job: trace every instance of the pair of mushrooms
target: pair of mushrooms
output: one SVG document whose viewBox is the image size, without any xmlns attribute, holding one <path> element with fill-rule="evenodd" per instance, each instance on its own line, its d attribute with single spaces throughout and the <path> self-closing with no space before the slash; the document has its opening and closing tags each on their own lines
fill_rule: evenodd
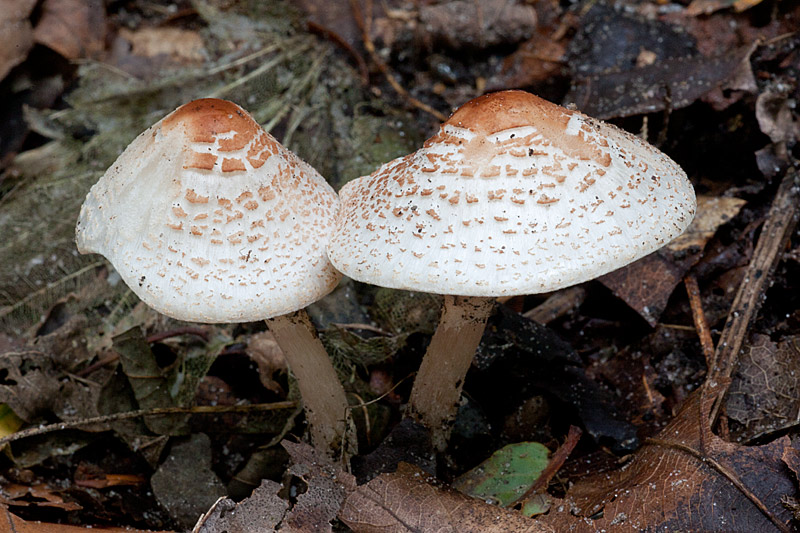
<svg viewBox="0 0 800 533">
<path fill-rule="evenodd" d="M 631 134 L 521 91 L 504 91 L 476 98 L 458 109 L 417 152 L 387 163 L 370 175 L 350 181 L 337 195 L 315 170 L 284 148 L 235 103 L 206 98 L 182 106 L 137 137 L 89 193 L 78 221 L 77 239 L 79 251 L 103 253 L 142 300 L 162 313 L 185 321 L 232 322 L 266 319 L 297 379 L 315 445 L 329 454 L 339 450 L 348 431 L 346 396 L 327 355 L 302 308 L 332 291 L 343 273 L 359 281 L 394 288 L 445 294 L 441 321 L 421 365 L 410 396 L 408 414 L 430 428 L 436 449 L 444 449 L 466 375 L 496 297 L 547 292 L 588 280 L 630 263 L 662 246 L 684 231 L 695 213 L 695 194 L 683 170 L 667 156 Z"/>
</svg>

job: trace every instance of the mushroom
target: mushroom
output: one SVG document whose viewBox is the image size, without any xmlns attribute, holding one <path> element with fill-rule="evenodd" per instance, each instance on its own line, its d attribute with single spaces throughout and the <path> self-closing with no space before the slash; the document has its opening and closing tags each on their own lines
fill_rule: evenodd
<svg viewBox="0 0 800 533">
<path fill-rule="evenodd" d="M 444 449 L 457 408 L 464 379 L 493 306 L 493 297 L 548 292 L 589 280 L 623 266 L 659 248 L 684 231 L 695 214 L 695 193 L 685 174 L 676 163 L 646 142 L 617 128 L 521 91 L 504 91 L 479 97 L 460 107 L 418 151 L 385 164 L 372 174 L 349 182 L 339 193 L 342 205 L 327 253 L 338 270 L 357 280 L 391 288 L 446 294 L 440 324 L 432 339 L 413 386 L 406 413 L 430 428 L 436 448 Z"/>
<path fill-rule="evenodd" d="M 303 308 L 329 293 L 342 277 L 327 260 L 325 249 L 339 205 L 337 195 L 320 174 L 279 143 L 237 104 L 219 99 L 201 99 L 183 105 L 138 136 L 91 189 L 81 209 L 75 238 L 80 253 L 96 252 L 105 256 L 141 300 L 161 313 L 180 320 L 210 323 L 229 323 L 265 319 L 297 379 L 314 444 L 328 453 L 338 450 L 345 435 L 347 403 L 345 393 L 330 360 Z"/>
</svg>

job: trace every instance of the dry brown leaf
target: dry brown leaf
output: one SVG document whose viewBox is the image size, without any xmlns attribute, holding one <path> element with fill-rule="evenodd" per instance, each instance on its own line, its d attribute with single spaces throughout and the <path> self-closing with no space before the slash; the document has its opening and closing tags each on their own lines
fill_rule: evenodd
<svg viewBox="0 0 800 533">
<path fill-rule="evenodd" d="M 197 32 L 178 28 L 162 27 L 158 28 L 145 28 L 135 31 L 131 31 L 125 28 L 121 29 L 119 35 L 131 44 L 131 53 L 139 56 L 146 57 L 167 56 L 175 62 L 184 63 L 189 62 L 193 63 L 200 62 L 205 58 L 206 52 L 202 38 Z"/>
<path fill-rule="evenodd" d="M 687 8 L 687 14 L 692 16 L 707 15 L 723 9 L 729 8 L 734 4 L 734 0 L 693 0 Z"/>
<path fill-rule="evenodd" d="M 600 277 L 599 280 L 613 292 L 616 296 L 624 301 L 653 327 L 657 324 L 660 316 L 666 306 L 670 296 L 677 285 L 699 255 L 695 253 L 690 257 L 691 261 L 685 261 L 677 262 L 662 250 L 648 255 L 627 266 Z"/>
<path fill-rule="evenodd" d="M 723 198 L 700 196 L 698 200 L 697 215 L 685 234 L 672 241 L 665 249 L 649 255 L 623 268 L 601 277 L 600 281 L 646 320 L 651 326 L 655 326 L 674 289 L 686 273 L 700 257 L 700 253 L 708 240 L 713 236 L 717 228 L 735 216 L 746 202 L 736 198 Z"/>
<path fill-rule="evenodd" d="M 70 501 L 66 501 L 53 489 L 47 485 L 42 483 L 31 485 L 25 485 L 14 483 L 7 483 L 2 486 L 0 493 L 0 504 L 17 506 L 50 507 L 61 509 L 65 511 L 72 511 L 82 509 L 81 505 L 75 502 Z"/>
<path fill-rule="evenodd" d="M 202 516 L 191 533 L 263 533 L 274 530 L 283 518 L 288 507 L 288 503 L 277 495 L 282 485 L 270 480 L 263 480 L 260 486 L 253 491 L 252 495 L 237 504 L 233 500 L 226 498 L 220 498 L 204 516 Z"/>
<path fill-rule="evenodd" d="M 45 0 L 42 9 L 42 15 L 34 31 L 34 41 L 50 48 L 66 58 L 72 60 L 88 57 L 95 57 L 104 50 L 106 29 L 105 8 L 102 0 Z"/>
<path fill-rule="evenodd" d="M 784 142 L 792 142 L 800 138 L 800 124 L 794 106 L 794 100 L 787 91 L 786 93 L 769 88 L 757 96 L 756 105 L 756 115 L 761 131 L 770 137 L 773 143 Z"/>
<path fill-rule="evenodd" d="M 157 532 L 141 530 L 128 527 L 103 527 L 93 526 L 83 527 L 34 521 L 26 521 L 11 513 L 6 508 L 0 511 L 0 531 L 4 532 L 23 533 L 84 533 L 91 532 L 114 533 L 159 533 Z M 170 531 L 162 531 L 161 533 L 174 533 Z"/>
<path fill-rule="evenodd" d="M 693 0 L 687 8 L 687 13 L 693 16 L 704 15 L 708 15 L 722 9 L 726 9 L 732 7 L 737 12 L 741 12 L 760 4 L 763 0 Z"/>
<path fill-rule="evenodd" d="M 789 428 L 798 424 L 797 415 L 800 409 L 800 337 L 792 336 L 777 342 L 772 341 L 768 335 L 754 334 L 749 344 L 745 345 L 740 353 L 738 366 L 729 390 L 726 406 L 728 417 L 741 424 L 741 428 L 731 427 L 731 435 L 741 441 L 746 441 L 758 438 L 764 435 Z"/>
<path fill-rule="evenodd" d="M 353 477 L 337 469 L 309 446 L 285 441 L 282 444 L 289 453 L 294 463 L 289 472 L 305 481 L 308 487 L 306 491 L 298 497 L 295 505 L 287 514 L 278 531 L 285 533 L 332 532 L 331 522 L 336 516 L 345 498 L 347 486 L 355 484 Z"/>
<path fill-rule="evenodd" d="M 453 489 L 436 486 L 437 480 L 412 465 L 401 463 L 395 473 L 383 474 L 364 485 L 358 487 L 348 494 L 338 518 L 357 533 L 408 533 L 412 532 L 471 533 L 532 533 L 553 532 L 551 528 L 514 511 L 506 510 L 465 495 Z"/>
<path fill-rule="evenodd" d="M 563 67 L 563 60 L 566 48 L 564 43 L 553 39 L 550 34 L 537 32 L 533 37 L 520 45 L 518 49 L 504 60 L 502 71 L 489 81 L 488 89 L 495 89 L 521 88 L 545 81 L 555 75 L 559 74 Z"/>
<path fill-rule="evenodd" d="M 33 45 L 33 37 L 32 28 L 28 18 L 37 0 L 5 0 L 0 11 L 0 81 L 4 78 L 12 68 L 23 61 L 27 56 L 28 52 Z"/>
<path fill-rule="evenodd" d="M 792 446 L 788 436 L 762 446 L 747 447 L 724 441 L 711 432 L 706 422 L 714 396 L 702 397 L 702 389 L 689 396 L 677 416 L 653 439 L 649 439 L 624 467 L 615 472 L 589 476 L 577 482 L 568 492 L 565 505 L 555 506 L 543 520 L 558 531 L 701 531 L 750 532 L 789 531 L 787 524 L 793 516 L 781 503 L 782 496 L 795 494 L 795 484 L 788 474 L 783 456 Z M 575 525 L 575 514 L 586 520 Z"/>
<path fill-rule="evenodd" d="M 276 372 L 285 372 L 287 369 L 287 363 L 284 355 L 271 332 L 266 331 L 254 334 L 249 339 L 246 350 L 249 357 L 258 364 L 259 372 L 259 378 L 263 386 L 278 395 L 285 396 L 285 392 L 279 383 L 272 378 Z"/>
<path fill-rule="evenodd" d="M 685 233 L 672 241 L 666 246 L 673 251 L 679 251 L 694 247 L 703 248 L 719 227 L 729 221 L 738 214 L 741 209 L 747 202 L 741 199 L 733 197 L 719 197 L 700 195 L 697 198 L 697 210 L 695 218 L 687 229 Z"/>
</svg>

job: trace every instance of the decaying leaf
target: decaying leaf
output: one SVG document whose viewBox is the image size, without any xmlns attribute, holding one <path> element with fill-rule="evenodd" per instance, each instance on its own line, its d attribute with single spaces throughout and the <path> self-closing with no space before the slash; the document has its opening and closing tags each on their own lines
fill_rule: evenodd
<svg viewBox="0 0 800 533">
<path fill-rule="evenodd" d="M 739 69 L 748 61 L 754 47 L 748 46 L 716 57 L 701 57 L 673 58 L 625 71 L 599 74 L 579 79 L 575 87 L 566 97 L 566 101 L 575 103 L 581 111 L 597 118 L 604 119 L 661 111 L 668 107 L 673 110 L 685 107 L 738 74 Z"/>
<path fill-rule="evenodd" d="M 770 137 L 773 143 L 784 142 L 793 142 L 800 138 L 800 120 L 795 109 L 795 101 L 786 87 L 785 91 L 778 91 L 773 88 L 769 88 L 757 96 L 756 105 L 756 116 L 761 130 Z"/>
<path fill-rule="evenodd" d="M 795 494 L 795 482 L 787 474 L 782 456 L 792 445 L 787 436 L 762 446 L 748 447 L 724 441 L 711 432 L 707 422 L 713 396 L 704 398 L 700 389 L 689 397 L 675 418 L 653 439 L 649 439 L 624 467 L 616 471 L 587 477 L 578 481 L 569 491 L 564 505 L 554 506 L 542 520 L 558 531 L 640 530 L 753 532 L 788 531 L 787 523 L 793 516 L 781 503 L 782 496 Z M 575 526 L 573 515 L 584 517 L 584 521 Z"/>
<path fill-rule="evenodd" d="M 697 211 L 694 219 L 684 234 L 670 242 L 667 246 L 672 251 L 686 250 L 691 247 L 703 248 L 719 227 L 728 222 L 737 215 L 747 201 L 734 197 L 716 197 L 705 195 L 697 195 Z"/>
<path fill-rule="evenodd" d="M 182 358 L 165 368 L 161 368 L 138 326 L 114 337 L 114 347 L 120 355 L 120 362 L 131 386 L 139 409 L 144 409 L 182 405 L 187 405 L 193 400 L 199 380 L 205 375 L 223 344 L 218 342 L 216 346 L 205 346 L 196 353 L 183 354 Z M 188 416 L 184 415 L 148 417 L 144 422 L 153 431 L 161 434 L 178 435 L 189 431 L 185 426 Z"/>
<path fill-rule="evenodd" d="M 81 509 L 81 505 L 73 501 L 65 501 L 63 497 L 58 493 L 62 490 L 41 483 L 29 486 L 13 483 L 4 483 L 0 489 L 0 504 L 11 506 L 19 506 L 48 507 L 57 508 L 66 511 Z"/>
<path fill-rule="evenodd" d="M 741 425 L 737 428 L 731 426 L 731 435 L 739 441 L 749 441 L 770 433 L 783 430 L 799 424 L 798 415 L 800 411 L 800 336 L 790 336 L 778 342 L 772 341 L 768 335 L 754 334 L 749 343 L 744 346 L 739 358 L 739 365 L 729 389 L 726 407 L 728 417 Z"/>
<path fill-rule="evenodd" d="M 622 268 L 600 277 L 599 280 L 613 292 L 616 296 L 624 301 L 652 326 L 656 325 L 661 314 L 665 308 L 671 294 L 686 272 L 699 257 L 699 250 L 690 255 L 688 260 L 677 262 L 669 254 L 659 250 L 640 259 Z"/>
<path fill-rule="evenodd" d="M 690 37 L 680 26 L 612 10 L 598 5 L 589 10 L 581 21 L 581 27 L 570 45 L 571 66 L 575 74 L 574 85 L 564 101 L 575 103 L 579 109 L 592 116 L 604 119 L 685 107 L 709 92 L 725 84 L 733 84 L 730 88 L 756 90 L 748 59 L 755 48 L 749 45 L 727 50 L 721 54 L 707 57 L 699 54 Z M 731 103 L 726 99 L 718 99 L 721 106 Z"/>
<path fill-rule="evenodd" d="M 510 0 L 485 0 L 478 2 L 467 0 L 452 0 L 431 5 L 423 5 L 419 13 L 420 24 L 419 33 L 421 39 L 456 49 L 465 48 L 482 48 L 504 44 L 512 44 L 531 37 L 536 27 L 537 19 L 536 12 L 533 7 Z"/>
<path fill-rule="evenodd" d="M 387 437 L 380 443 L 376 449 L 366 455 L 354 457 L 352 461 L 352 471 L 358 481 L 362 483 L 372 479 L 381 473 L 394 471 L 401 462 L 407 462 L 416 465 L 431 475 L 436 469 L 436 462 L 430 432 L 420 424 L 409 418 L 405 418 L 392 429 Z"/>
<path fill-rule="evenodd" d="M 616 410 L 610 391 L 587 377 L 574 350 L 551 330 L 523 317 L 503 306 L 498 306 L 497 311 L 489 320 L 464 389 L 487 411 L 496 409 L 506 414 L 510 407 L 524 403 L 536 392 L 546 391 L 575 409 L 587 433 L 596 440 L 602 440 L 619 454 L 634 451 L 638 445 L 635 427 Z M 499 390 L 485 384 L 501 384 Z M 472 387 L 473 381 L 482 385 Z"/>
<path fill-rule="evenodd" d="M 601 277 L 600 281 L 638 313 L 652 326 L 656 325 L 673 291 L 686 273 L 700 257 L 700 252 L 719 227 L 734 217 L 746 202 L 740 199 L 729 197 L 712 197 L 700 195 L 697 200 L 697 214 L 686 232 L 671 242 L 668 246 L 633 263 Z"/>
<path fill-rule="evenodd" d="M 158 532 L 141 530 L 128 527 L 105 527 L 101 529 L 89 527 L 81 527 L 63 524 L 45 523 L 37 521 L 28 521 L 24 520 L 4 509 L 0 505 L 0 531 L 8 531 L 16 533 L 94 533 L 100 530 L 106 533 L 174 533 L 167 531 Z"/>
<path fill-rule="evenodd" d="M 545 81 L 557 74 L 564 68 L 563 58 L 566 48 L 562 42 L 553 40 L 551 36 L 543 32 L 536 32 L 534 36 L 520 45 L 518 49 L 504 60 L 501 72 L 492 78 L 487 84 L 488 90 L 515 88 L 521 88 Z"/>
<path fill-rule="evenodd" d="M 338 517 L 357 533 L 406 533 L 417 532 L 488 533 L 541 533 L 555 531 L 548 526 L 524 516 L 517 512 L 504 509 L 465 495 L 453 489 L 439 486 L 437 480 L 412 465 L 401 463 L 395 473 L 383 474 L 364 485 L 359 486 L 349 493 Z"/>
<path fill-rule="evenodd" d="M 238 503 L 228 498 L 220 498 L 205 515 L 203 515 L 193 529 L 191 533 L 261 533 L 274 530 L 283 518 L 288 507 L 288 503 L 277 495 L 282 485 L 270 480 L 263 480 L 259 486 L 253 491 L 252 495 Z"/>
<path fill-rule="evenodd" d="M 211 441 L 205 434 L 194 434 L 186 440 L 176 442 L 172 447 L 170 453 L 150 479 L 155 497 L 176 522 L 187 528 L 192 526 L 200 515 L 208 509 L 219 498 L 225 495 L 225 487 L 211 468 Z"/>
<path fill-rule="evenodd" d="M 649 17 L 634 9 L 626 9 L 616 4 L 599 2 L 594 4 L 582 15 L 574 38 L 570 41 L 567 52 L 568 65 L 578 79 L 587 79 L 592 75 L 615 72 L 626 72 L 636 67 L 643 67 L 673 59 L 691 57 L 698 53 L 693 39 L 685 33 L 679 25 L 667 23 L 656 17 Z M 622 87 L 614 92 L 622 96 Z"/>
<path fill-rule="evenodd" d="M 0 12 L 0 81 L 4 78 L 12 68 L 24 60 L 33 44 L 32 28 L 28 18 L 36 4 L 36 0 L 7 0 Z"/>
<path fill-rule="evenodd" d="M 280 395 L 286 395 L 279 383 L 272 378 L 277 372 L 285 372 L 287 369 L 287 363 L 284 355 L 273 335 L 269 331 L 255 333 L 249 338 L 246 351 L 248 355 L 258 365 L 259 373 L 259 378 L 263 386 L 273 392 Z"/>
<path fill-rule="evenodd" d="M 104 49 L 105 43 L 105 7 L 100 0 L 46 0 L 43 4 L 41 17 L 34 31 L 34 37 L 36 42 L 52 49 L 66 58 L 72 60 L 88 57 L 94 57 Z"/>
<path fill-rule="evenodd" d="M 284 441 L 282 444 L 289 453 L 294 464 L 288 471 L 303 480 L 307 485 L 307 490 L 299 496 L 293 508 L 288 512 L 279 529 L 282 533 L 332 532 L 331 522 L 339 511 L 345 498 L 347 488 L 342 479 L 348 480 L 353 484 L 352 477 L 337 469 L 309 446 Z"/>
<path fill-rule="evenodd" d="M 57 380 L 57 372 L 53 367 L 52 360 L 48 355 L 33 351 L 11 352 L 0 355 L 0 373 L 4 377 L 0 386 L 0 401 L 8 406 L 24 420 L 33 420 L 52 406 L 59 387 Z"/>
</svg>

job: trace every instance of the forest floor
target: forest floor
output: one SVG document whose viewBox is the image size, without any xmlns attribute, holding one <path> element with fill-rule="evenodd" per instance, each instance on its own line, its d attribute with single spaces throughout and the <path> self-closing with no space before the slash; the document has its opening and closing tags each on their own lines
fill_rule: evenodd
<svg viewBox="0 0 800 533">
<path fill-rule="evenodd" d="M 774 0 L 605 1 L 509 0 L 316 0 L 259 2 L 254 0 L 5 0 L 0 24 L 0 290 L 0 531 L 79 531 L 85 528 L 220 531 L 540 531 L 793 531 L 800 525 L 800 264 L 798 151 L 800 84 L 800 3 Z M 657 252 L 596 280 L 550 293 L 505 299 L 496 307 L 471 368 L 448 449 L 435 455 L 422 428 L 401 420 L 413 377 L 438 321 L 441 296 L 373 287 L 347 280 L 308 310 L 349 393 L 360 455 L 332 464 L 310 448 L 299 393 L 279 347 L 262 322 L 230 325 L 189 324 L 165 317 L 141 303 L 102 256 L 77 254 L 74 223 L 87 192 L 133 138 L 184 102 L 209 96 L 236 101 L 279 140 L 326 176 L 334 189 L 420 147 L 455 108 L 484 92 L 519 88 L 616 125 L 646 139 L 682 166 L 698 193 L 698 214 L 686 234 Z"/>
</svg>

